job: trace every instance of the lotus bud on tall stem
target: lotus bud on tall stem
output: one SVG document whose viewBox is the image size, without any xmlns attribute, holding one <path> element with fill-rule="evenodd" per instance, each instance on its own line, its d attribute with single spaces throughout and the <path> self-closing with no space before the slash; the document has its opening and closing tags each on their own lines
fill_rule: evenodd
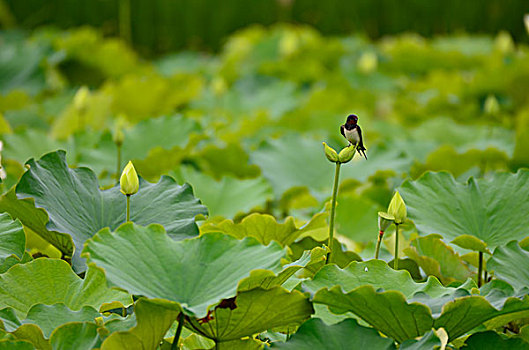
<svg viewBox="0 0 529 350">
<path fill-rule="evenodd" d="M 333 246 L 334 236 L 334 224 L 336 203 L 339 181 L 340 167 L 342 163 L 346 163 L 350 161 L 353 157 L 356 151 L 355 146 L 349 146 L 342 149 L 339 154 L 332 148 L 328 146 L 324 141 L 323 143 L 325 156 L 326 156 L 328 160 L 336 165 L 334 179 L 333 189 L 331 203 L 331 211 L 330 216 L 329 231 L 328 246 L 329 252 L 327 253 L 326 264 L 327 264 L 331 261 L 332 255 L 331 255 Z"/>
<path fill-rule="evenodd" d="M 126 206 L 126 222 L 130 221 L 130 197 L 134 194 L 138 192 L 139 188 L 139 179 L 135 169 L 131 161 L 130 160 L 124 169 L 120 178 L 120 191 L 125 195 L 127 199 Z"/>
<path fill-rule="evenodd" d="M 407 216 L 407 212 L 405 204 L 403 200 L 398 191 L 396 191 L 388 207 L 388 211 L 389 217 L 393 218 L 393 223 L 394 221 L 396 227 L 395 234 L 394 264 L 394 269 L 397 270 L 398 268 L 398 256 L 399 248 L 398 244 L 399 238 L 399 225 L 405 222 Z"/>
<path fill-rule="evenodd" d="M 85 116 L 88 106 L 88 100 L 90 96 L 90 90 L 86 86 L 82 86 L 76 93 L 73 100 L 73 104 L 78 118 L 78 125 L 77 125 L 79 132 L 84 128 L 86 120 L 85 121 Z"/>
</svg>

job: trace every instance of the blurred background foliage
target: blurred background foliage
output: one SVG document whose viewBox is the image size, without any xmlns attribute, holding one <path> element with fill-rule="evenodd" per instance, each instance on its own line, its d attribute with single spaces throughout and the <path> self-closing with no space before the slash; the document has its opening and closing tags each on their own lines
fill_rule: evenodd
<svg viewBox="0 0 529 350">
<path fill-rule="evenodd" d="M 353 1 L 331 0 L 326 1 L 312 0 L 227 0 L 221 1 L 207 0 L 1 0 L 0 5 L 0 22 L 5 28 L 17 26 L 29 29 L 44 25 L 53 25 L 63 29 L 85 25 L 99 28 L 104 35 L 120 35 L 133 44 L 142 55 L 158 54 L 186 48 L 218 51 L 226 41 L 226 37 L 235 31 L 251 24 L 271 25 L 278 22 L 310 25 L 324 35 L 341 35 L 353 33 L 363 33 L 373 39 L 404 32 L 414 32 L 426 37 L 463 32 L 485 34 L 494 34 L 501 30 L 508 30 L 515 39 L 527 41 L 520 15 L 529 11 L 529 2 L 522 0 L 478 0 L 462 1 L 456 0 L 434 1 L 400 0 L 357 0 Z"/>
<path fill-rule="evenodd" d="M 333 168 L 323 156 L 322 140 L 338 150 L 346 144 L 338 129 L 350 112 L 359 115 L 366 142 L 368 161 L 358 157 L 343 167 L 336 230 L 352 249 L 372 257 L 377 211 L 385 209 L 394 189 L 406 178 L 418 178 L 427 170 L 446 170 L 464 182 L 469 176 L 486 177 L 495 171 L 514 171 L 529 164 L 529 49 L 523 19 L 529 3 L 520 1 L 443 2 L 425 1 L 380 2 L 251 1 L 252 6 L 231 0 L 220 3 L 205 1 L 156 1 L 149 4 L 133 0 L 122 10 L 116 1 L 3 1 L 2 24 L 11 28 L 0 31 L 0 123 L 2 192 L 9 190 L 25 171 L 24 162 L 60 148 L 66 150 L 69 166 L 87 166 L 94 170 L 102 187 L 114 185 L 125 162 L 132 159 L 140 176 L 152 182 L 167 174 L 192 185 L 195 193 L 209 209 L 211 221 L 223 217 L 237 221 L 252 212 L 268 213 L 280 218 L 292 215 L 300 225 L 323 213 L 330 194 Z M 120 27 L 119 14 L 130 10 L 130 32 Z M 118 158 L 117 134 L 123 139 Z M 404 232 L 408 238 L 415 230 L 409 226 Z"/>
</svg>

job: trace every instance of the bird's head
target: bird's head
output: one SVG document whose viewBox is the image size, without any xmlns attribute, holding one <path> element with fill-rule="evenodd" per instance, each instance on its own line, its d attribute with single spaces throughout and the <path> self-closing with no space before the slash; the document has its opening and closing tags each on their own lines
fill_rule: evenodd
<svg viewBox="0 0 529 350">
<path fill-rule="evenodd" d="M 352 114 L 350 114 L 347 118 L 346 124 L 347 123 L 349 125 L 353 125 L 357 124 L 358 118 L 356 115 Z"/>
</svg>

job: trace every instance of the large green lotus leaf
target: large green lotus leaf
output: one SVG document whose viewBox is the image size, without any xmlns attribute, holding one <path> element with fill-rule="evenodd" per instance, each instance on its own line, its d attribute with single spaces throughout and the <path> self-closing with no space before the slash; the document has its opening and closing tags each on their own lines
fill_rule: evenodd
<svg viewBox="0 0 529 350">
<path fill-rule="evenodd" d="M 280 260 L 285 254 L 280 245 L 274 244 L 265 247 L 251 237 L 240 241 L 230 236 L 219 233 L 204 234 L 192 240 L 174 241 L 165 232 L 162 226 L 154 224 L 147 227 L 142 227 L 128 222 L 112 233 L 109 229 L 103 229 L 86 243 L 83 253 L 89 263 L 94 263 L 104 269 L 109 282 L 136 295 L 143 295 L 150 298 L 160 298 L 181 304 L 186 313 L 200 318 L 206 315 L 208 307 L 222 299 L 234 296 L 238 282 L 243 278 L 248 276 L 251 270 L 260 269 L 269 269 L 277 273 L 280 269 Z"/>
<path fill-rule="evenodd" d="M 266 142 L 256 151 L 251 154 L 251 161 L 260 167 L 263 174 L 271 183 L 277 197 L 281 197 L 286 191 L 293 187 L 307 187 L 312 191 L 320 192 L 330 190 L 332 186 L 334 167 L 324 156 L 321 142 L 296 135 L 289 135 L 279 139 L 273 139 Z M 364 182 L 370 176 L 381 170 L 389 169 L 402 172 L 409 168 L 412 160 L 399 150 L 374 147 L 368 155 L 369 162 L 357 155 L 352 162 L 342 165 L 340 179 L 352 178 Z"/>
<path fill-rule="evenodd" d="M 338 204 L 336 208 L 336 231 L 342 235 L 354 241 L 363 243 L 372 242 L 376 237 L 379 230 L 377 224 L 378 213 L 381 209 L 377 204 L 368 199 L 357 196 L 339 196 L 337 200 Z"/>
<path fill-rule="evenodd" d="M 123 130 L 124 138 L 122 148 L 122 158 L 123 166 L 130 160 L 141 160 L 147 157 L 152 149 L 161 147 L 162 149 L 169 150 L 177 146 L 181 148 L 187 144 L 191 133 L 201 130 L 196 122 L 188 118 L 178 115 L 155 118 L 152 118 L 142 121 L 131 128 Z M 112 173 L 116 173 L 117 149 L 115 144 L 112 140 L 112 138 L 108 133 L 103 135 L 101 139 L 93 149 L 87 149 L 80 152 L 80 164 L 88 166 L 99 174 L 105 171 Z"/>
<path fill-rule="evenodd" d="M 46 51 L 45 47 L 37 42 L 22 39 L 18 34 L 4 32 L 0 38 L 2 42 L 2 49 L 0 53 L 0 93 L 3 95 L 14 89 L 22 89 L 34 94 L 40 92 L 46 85 L 46 78 L 42 63 L 45 58 Z"/>
<path fill-rule="evenodd" d="M 455 150 L 452 145 L 446 145 L 429 154 L 424 164 L 415 164 L 411 172 L 412 178 L 417 178 L 426 171 L 447 171 L 454 175 L 456 178 L 475 168 L 485 171 L 498 170 L 507 170 L 508 158 L 505 153 L 495 148 L 487 148 L 486 150 L 470 149 L 464 153 L 460 153 Z"/>
<path fill-rule="evenodd" d="M 49 219 L 48 215 L 45 210 L 36 208 L 33 200 L 18 200 L 14 188 L 0 197 L 0 211 L 8 212 L 12 217 L 20 220 L 23 224 L 34 232 L 40 232 L 43 237 L 45 236 L 47 241 L 52 244 L 61 251 L 64 255 L 71 256 L 74 250 L 72 238 L 67 234 L 59 232 L 50 232 L 46 229 L 46 225 Z"/>
<path fill-rule="evenodd" d="M 17 258 L 21 260 L 24 255 L 26 238 L 22 226 L 18 220 L 14 220 L 6 213 L 0 213 L 0 271 L 9 257 Z"/>
<path fill-rule="evenodd" d="M 353 261 L 362 261 L 361 257 L 357 254 L 346 249 L 345 245 L 341 244 L 335 237 L 333 243 L 332 258 L 332 262 L 342 268 L 346 267 L 348 265 Z M 322 247 L 328 245 L 328 240 L 322 241 L 317 241 L 310 237 L 306 237 L 288 246 L 291 252 L 290 257 L 293 259 L 298 259 L 307 251 L 313 250 L 318 247 Z M 312 277 L 326 262 L 320 262 L 307 266 L 305 277 Z"/>
<path fill-rule="evenodd" d="M 100 191 L 94 172 L 86 168 L 69 169 L 66 163 L 63 150 L 45 155 L 38 161 L 32 160 L 28 162 L 30 168 L 23 176 L 16 188 L 16 194 L 20 201 L 10 201 L 11 197 L 5 198 L 4 209 L 51 243 L 55 244 L 66 255 L 73 253 L 64 234 L 70 235 L 75 245 L 75 249 L 72 262 L 76 271 L 83 271 L 85 267 L 84 262 L 79 256 L 84 242 L 105 226 L 114 229 L 125 221 L 125 212 L 126 200 L 118 185 L 108 190 Z M 193 218 L 198 214 L 205 214 L 206 210 L 193 195 L 192 190 L 188 185 L 178 186 L 171 177 L 163 177 L 156 185 L 140 180 L 140 191 L 131 198 L 131 220 L 140 224 L 158 223 L 164 225 L 170 235 L 175 239 L 181 239 L 191 237 L 199 233 Z M 43 226 L 45 221 L 41 210 L 30 210 L 32 200 L 37 207 L 45 209 L 50 220 Z"/>
<path fill-rule="evenodd" d="M 182 168 L 182 177 L 184 181 L 192 185 L 195 190 L 197 197 L 206 205 L 211 216 L 222 216 L 228 218 L 233 218 L 236 214 L 248 212 L 254 208 L 263 208 L 267 201 L 271 200 L 273 196 L 270 186 L 264 178 L 260 177 L 252 179 L 237 179 L 233 177 L 225 176 L 219 181 L 205 174 L 200 173 L 187 168 Z"/>
<path fill-rule="evenodd" d="M 311 190 L 321 191 L 332 186 L 332 179 L 334 171 L 333 164 L 329 163 L 323 153 L 321 142 L 312 139 L 294 135 L 290 135 L 279 139 L 272 139 L 268 141 L 250 155 L 251 162 L 260 167 L 263 175 L 269 180 L 273 187 L 275 195 L 279 198 L 285 192 L 292 187 L 299 187 L 306 186 Z"/>
<path fill-rule="evenodd" d="M 529 344 L 522 339 L 503 337 L 496 332 L 492 331 L 487 331 L 485 332 L 475 333 L 468 338 L 465 342 L 464 350 L 509 350 L 513 349 L 522 350 L 529 350 Z"/>
<path fill-rule="evenodd" d="M 24 324 L 19 327 L 15 331 L 11 333 L 17 339 L 27 341 L 34 345 L 35 348 L 45 350 L 51 350 L 51 346 L 48 339 L 45 338 L 41 328 L 34 324 Z"/>
<path fill-rule="evenodd" d="M 445 303 L 461 295 L 469 295 L 465 288 L 472 287 L 468 285 L 461 286 L 462 290 L 444 287 L 440 283 L 435 277 L 430 277 L 425 283 L 415 283 L 407 271 L 391 269 L 385 262 L 378 260 L 373 260 L 366 262 L 352 262 L 346 269 L 341 269 L 334 265 L 326 265 L 314 276 L 313 280 L 304 282 L 302 287 L 314 294 L 313 302 L 327 305 L 332 312 L 340 314 L 352 312 L 386 335 L 400 342 L 420 336 L 432 328 L 434 321 L 431 309 L 435 309 L 436 303 L 440 300 Z M 405 299 L 418 294 L 426 296 L 420 301 L 427 300 L 426 304 L 415 302 L 409 302 Z M 381 293 L 377 290 L 387 290 Z"/>
<path fill-rule="evenodd" d="M 408 340 L 404 342 L 400 345 L 399 349 L 404 350 L 427 350 L 436 349 L 441 346 L 441 341 L 433 331 L 430 331 L 423 336 L 418 340 Z"/>
<path fill-rule="evenodd" d="M 519 170 L 516 174 L 504 173 L 496 173 L 490 178 L 477 180 L 471 177 L 466 184 L 459 183 L 449 174 L 444 172 L 436 173 L 427 173 L 415 181 L 406 181 L 399 190 L 407 205 L 409 217 L 414 220 L 417 227 L 421 232 L 441 234 L 444 238 L 453 240 L 462 235 L 471 235 L 486 243 L 491 248 L 504 244 L 513 239 L 518 240 L 524 238 L 527 234 L 526 228 L 529 224 L 529 218 L 526 214 L 529 210 L 529 201 L 525 200 L 529 197 L 529 170 Z"/>
<path fill-rule="evenodd" d="M 13 340 L 3 339 L 5 340 L 0 340 L 0 350 L 34 350 L 35 348 L 32 343 L 26 341 L 18 340 Z"/>
<path fill-rule="evenodd" d="M 455 281 L 463 281 L 470 277 L 470 272 L 468 268 L 463 262 L 460 257 L 451 247 L 447 245 L 437 235 L 430 235 L 425 237 L 418 237 L 412 240 L 409 248 L 404 249 L 404 253 L 418 264 L 428 276 L 431 275 L 436 277 L 445 285 Z"/>
<path fill-rule="evenodd" d="M 326 259 L 327 250 L 320 247 L 316 247 L 311 250 L 306 250 L 298 260 L 284 265 L 282 270 L 276 274 L 269 270 L 255 270 L 251 271 L 249 277 L 242 279 L 239 283 L 237 289 L 239 292 L 257 288 L 268 289 L 277 286 L 283 285 L 294 275 L 299 275 L 298 271 L 305 269 L 311 274 L 313 270 L 319 269 L 324 263 Z M 298 280 L 291 281 L 296 286 Z"/>
<path fill-rule="evenodd" d="M 402 293 L 396 291 L 378 292 L 371 285 L 363 285 L 346 294 L 344 294 L 340 286 L 336 286 L 330 289 L 324 288 L 319 290 L 314 297 L 313 302 L 327 305 L 332 312 L 341 314 L 350 311 L 357 315 L 381 332 L 400 343 L 406 340 L 415 338 L 427 332 L 432 328 L 434 321 L 431 315 L 430 310 L 427 306 L 419 303 L 408 303 Z"/>
<path fill-rule="evenodd" d="M 249 156 L 239 144 L 235 143 L 228 143 L 225 147 L 221 148 L 214 145 L 207 145 L 199 152 L 191 158 L 198 165 L 201 170 L 219 180 L 225 175 L 232 176 L 239 178 L 252 178 L 257 177 L 260 173 L 259 167 L 249 164 Z"/>
<path fill-rule="evenodd" d="M 347 267 L 340 269 L 337 265 L 331 264 L 324 267 L 314 276 L 313 280 L 308 280 L 303 283 L 304 288 L 312 293 L 315 293 L 322 288 L 330 288 L 337 285 L 341 287 L 344 292 L 349 292 L 358 287 L 366 285 L 370 285 L 377 289 L 400 291 L 408 298 L 419 292 L 423 292 L 432 297 L 436 298 L 453 292 L 455 288 L 444 287 L 435 277 L 429 277 L 427 282 L 417 283 L 411 277 L 408 271 L 402 270 L 396 271 L 389 267 L 388 264 L 381 260 L 372 260 L 364 262 L 359 262 L 353 261 Z"/>
<path fill-rule="evenodd" d="M 447 303 L 443 308 L 441 316 L 435 320 L 435 328 L 443 327 L 447 332 L 451 340 L 455 339 L 485 322 L 498 317 L 504 317 L 511 316 L 515 318 L 523 317 L 529 310 L 529 297 L 525 296 L 523 300 L 515 297 L 507 297 L 495 295 L 500 293 L 490 293 L 486 297 L 480 296 L 469 296 L 456 299 Z M 510 322 L 507 319 L 506 323 Z"/>
<path fill-rule="evenodd" d="M 134 304 L 134 311 L 137 323 L 134 327 L 126 331 L 120 331 L 114 332 L 106 338 L 101 347 L 103 350 L 138 349 L 155 349 L 163 339 L 167 331 L 176 319 L 179 313 L 177 308 L 172 309 L 168 307 L 145 298 L 141 298 Z"/>
<path fill-rule="evenodd" d="M 89 268 L 84 279 L 77 276 L 66 262 L 62 260 L 40 258 L 24 264 L 15 265 L 5 273 L 0 275 L 0 308 L 9 307 L 13 308 L 19 318 L 24 319 L 32 306 L 38 304 L 52 305 L 58 303 L 63 303 L 72 310 L 79 310 L 84 306 L 91 306 L 97 309 L 102 304 L 106 302 L 119 301 L 126 305 L 132 303 L 129 294 L 107 288 L 105 277 L 101 270 Z"/>
<path fill-rule="evenodd" d="M 72 349 L 81 350 L 91 350 L 101 341 L 97 332 L 97 326 L 95 323 L 83 322 L 72 322 L 61 326 L 52 332 L 50 339 L 50 342 L 53 350 L 68 350 Z"/>
<path fill-rule="evenodd" d="M 330 326 L 326 325 L 319 319 L 314 318 L 304 323 L 292 337 L 286 343 L 276 342 L 272 344 L 272 348 L 298 350 L 311 350 L 315 349 L 326 350 L 373 349 L 395 349 L 394 342 L 390 339 L 382 337 L 375 329 L 361 326 L 353 319 L 348 319 L 336 324 Z"/>
<path fill-rule="evenodd" d="M 219 342 L 235 340 L 271 329 L 295 327 L 307 320 L 314 311 L 307 297 L 298 291 L 290 292 L 280 287 L 275 287 L 267 290 L 259 288 L 238 293 L 234 298 L 225 299 L 211 311 L 209 315 L 202 319 L 188 318 L 188 327 L 197 333 Z"/>
<path fill-rule="evenodd" d="M 101 315 L 97 310 L 89 306 L 84 306 L 80 309 L 76 311 L 72 311 L 64 303 L 60 303 L 56 304 L 50 305 L 39 304 L 33 305 L 29 310 L 25 319 L 21 321 L 8 323 L 0 314 L 0 319 L 4 320 L 5 329 L 10 332 L 14 331 L 20 326 L 24 324 L 34 324 L 40 327 L 45 337 L 49 338 L 53 330 L 60 326 L 69 322 L 74 322 L 93 321 L 96 317 L 100 317 Z"/>
<path fill-rule="evenodd" d="M 278 223 L 272 215 L 265 214 L 254 213 L 244 218 L 240 223 L 235 223 L 231 220 L 227 219 L 218 223 L 212 223 L 203 225 L 199 228 L 201 233 L 214 232 L 221 232 L 235 237 L 238 239 L 242 239 L 246 237 L 253 237 L 258 240 L 261 244 L 268 245 L 271 241 L 275 241 L 284 247 L 294 242 L 301 233 L 296 227 L 292 217 L 288 217 L 284 223 Z"/>
<path fill-rule="evenodd" d="M 529 252 L 520 248 L 520 247 L 516 241 L 512 241 L 504 246 L 499 246 L 495 249 L 492 257 L 487 260 L 487 270 L 493 271 L 495 276 L 510 283 L 515 289 L 529 288 L 529 273 L 528 269 L 520 267 L 529 266 Z"/>
<path fill-rule="evenodd" d="M 21 163 L 25 162 L 31 158 L 37 158 L 49 152 L 65 148 L 65 144 L 54 140 L 45 133 L 41 131 L 33 129 L 28 129 L 14 134 L 2 135 L 5 144 L 5 148 L 1 156 L 6 159 L 13 159 Z"/>
</svg>

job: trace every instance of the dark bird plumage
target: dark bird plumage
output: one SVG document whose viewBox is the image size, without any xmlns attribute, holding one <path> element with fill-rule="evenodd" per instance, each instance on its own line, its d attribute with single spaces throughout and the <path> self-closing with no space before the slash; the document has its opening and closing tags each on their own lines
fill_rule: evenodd
<svg viewBox="0 0 529 350">
<path fill-rule="evenodd" d="M 357 124 L 358 118 L 356 115 L 352 114 L 347 117 L 346 123 L 340 127 L 340 131 L 343 136 L 348 140 L 351 145 L 355 145 L 358 152 L 359 152 L 367 159 L 366 152 L 365 154 L 366 149 L 363 143 L 362 132 L 360 126 Z"/>
</svg>

